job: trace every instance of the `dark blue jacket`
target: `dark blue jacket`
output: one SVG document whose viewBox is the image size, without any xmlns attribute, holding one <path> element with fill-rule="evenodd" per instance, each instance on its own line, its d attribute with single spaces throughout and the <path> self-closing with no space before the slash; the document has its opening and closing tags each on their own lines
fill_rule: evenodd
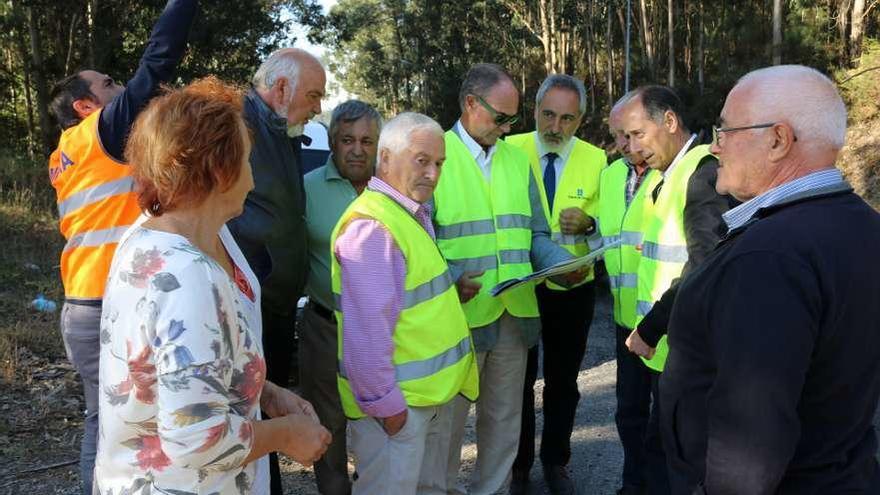
<svg viewBox="0 0 880 495">
<path fill-rule="evenodd" d="M 123 92 L 112 100 L 102 109 L 98 126 L 99 137 L 106 152 L 117 161 L 124 162 L 124 150 L 128 134 L 133 123 L 138 115 L 152 98 L 158 94 L 162 83 L 170 81 L 173 74 L 184 54 L 191 25 L 197 11 L 197 2 L 193 0 L 170 0 L 155 25 L 136 71 Z"/>
<path fill-rule="evenodd" d="M 262 310 L 285 314 L 295 311 L 298 298 L 302 295 L 308 273 L 307 240 L 305 220 L 305 195 L 302 176 L 298 165 L 299 141 L 288 137 L 286 119 L 279 117 L 252 88 L 244 99 L 244 117 L 251 131 L 253 140 L 250 158 L 255 184 L 255 189 L 248 194 L 242 214 L 227 224 L 262 285 Z"/>
<path fill-rule="evenodd" d="M 872 420 L 880 397 L 880 223 L 880 215 L 846 187 L 807 196 L 761 210 L 746 225 L 730 233 L 701 265 L 681 280 L 671 317 L 669 332 L 670 353 L 660 384 L 663 438 L 675 494 L 880 494 L 880 474 L 875 456 L 878 447 Z"/>
</svg>

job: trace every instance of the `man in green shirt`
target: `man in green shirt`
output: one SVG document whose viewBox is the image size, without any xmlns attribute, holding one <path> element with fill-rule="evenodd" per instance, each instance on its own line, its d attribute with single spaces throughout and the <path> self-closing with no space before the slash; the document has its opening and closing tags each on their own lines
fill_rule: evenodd
<svg viewBox="0 0 880 495">
<path fill-rule="evenodd" d="M 302 393 L 313 405 L 322 423 L 333 434 L 333 441 L 323 457 L 314 464 L 318 488 L 321 494 L 347 494 L 352 490 L 347 470 L 346 437 L 346 422 L 337 388 L 337 325 L 333 312 L 334 302 L 331 290 L 330 259 L 330 240 L 332 231 L 345 210 L 364 189 L 374 172 L 381 119 L 377 111 L 365 102 L 350 100 L 336 107 L 332 114 L 329 131 L 331 153 L 325 165 L 306 174 L 304 181 L 307 201 L 306 216 L 309 246 L 309 273 L 306 292 L 310 299 L 304 311 L 300 336 L 299 353 L 300 369 L 308 371 L 301 374 Z"/>
</svg>

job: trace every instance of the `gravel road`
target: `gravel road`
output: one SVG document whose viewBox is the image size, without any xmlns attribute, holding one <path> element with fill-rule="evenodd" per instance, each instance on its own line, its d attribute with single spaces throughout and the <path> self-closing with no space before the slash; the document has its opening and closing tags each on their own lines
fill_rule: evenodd
<svg viewBox="0 0 880 495">
<path fill-rule="evenodd" d="M 579 373 L 578 382 L 581 395 L 572 440 L 572 457 L 569 467 L 580 495 L 613 495 L 618 487 L 623 459 L 623 454 L 614 422 L 616 403 L 614 387 L 616 378 L 615 345 L 614 327 L 611 314 L 611 297 L 606 287 L 598 288 L 594 319 L 591 325 L 587 351 Z M 316 494 L 313 472 L 287 460 L 288 464 L 284 465 L 287 493 L 307 495 Z M 473 408 L 467 424 L 462 466 L 461 479 L 466 479 L 472 471 L 476 454 Z M 544 482 L 540 462 L 536 457 L 536 462 L 531 473 L 530 495 L 549 493 Z M 540 433 L 542 426 L 542 405 L 541 400 L 543 381 L 540 375 L 536 387 L 537 445 L 540 446 Z M 874 422 L 876 428 L 880 429 L 880 409 L 878 409 Z"/>
<path fill-rule="evenodd" d="M 614 391 L 616 371 L 614 329 L 611 317 L 611 299 L 607 289 L 598 289 L 594 320 L 591 326 L 587 352 L 581 367 L 578 382 L 581 395 L 572 441 L 572 456 L 570 468 L 580 495 L 612 495 L 618 486 L 623 454 L 620 446 L 614 421 L 616 402 Z M 307 495 L 316 494 L 312 471 L 290 462 L 282 466 L 285 476 L 285 486 L 289 493 Z M 476 454 L 473 408 L 466 427 L 461 476 L 466 480 L 473 468 Z M 530 494 L 548 494 L 544 483 L 540 462 L 537 458 L 531 474 Z M 541 400 L 543 381 L 540 375 L 536 387 L 537 444 L 540 445 L 540 433 L 542 426 L 542 405 Z"/>
</svg>

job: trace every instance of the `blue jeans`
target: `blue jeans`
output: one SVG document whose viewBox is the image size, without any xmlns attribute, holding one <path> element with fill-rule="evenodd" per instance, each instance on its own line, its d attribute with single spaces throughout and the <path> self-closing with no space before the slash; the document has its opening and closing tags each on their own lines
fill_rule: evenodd
<svg viewBox="0 0 880 495">
<path fill-rule="evenodd" d="M 86 408 L 80 456 L 80 476 L 83 495 L 92 495 L 94 465 L 97 450 L 98 428 L 98 377 L 99 371 L 101 307 L 66 303 L 62 306 L 61 319 L 61 332 L 68 358 L 78 371 L 83 383 Z"/>
</svg>

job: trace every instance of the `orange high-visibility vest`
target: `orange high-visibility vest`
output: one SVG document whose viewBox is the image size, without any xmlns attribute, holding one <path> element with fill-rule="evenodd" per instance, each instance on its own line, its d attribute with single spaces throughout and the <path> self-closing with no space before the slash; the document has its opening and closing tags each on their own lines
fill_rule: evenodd
<svg viewBox="0 0 880 495">
<path fill-rule="evenodd" d="M 67 240 L 61 255 L 61 274 L 67 300 L 98 300 L 102 298 L 111 262 L 118 240 L 141 213 L 134 192 L 130 166 L 114 159 L 103 148 L 98 132 L 100 111 L 96 111 L 62 133 L 58 147 L 49 158 L 49 173 L 51 182 L 56 191 L 60 231 Z"/>
</svg>

